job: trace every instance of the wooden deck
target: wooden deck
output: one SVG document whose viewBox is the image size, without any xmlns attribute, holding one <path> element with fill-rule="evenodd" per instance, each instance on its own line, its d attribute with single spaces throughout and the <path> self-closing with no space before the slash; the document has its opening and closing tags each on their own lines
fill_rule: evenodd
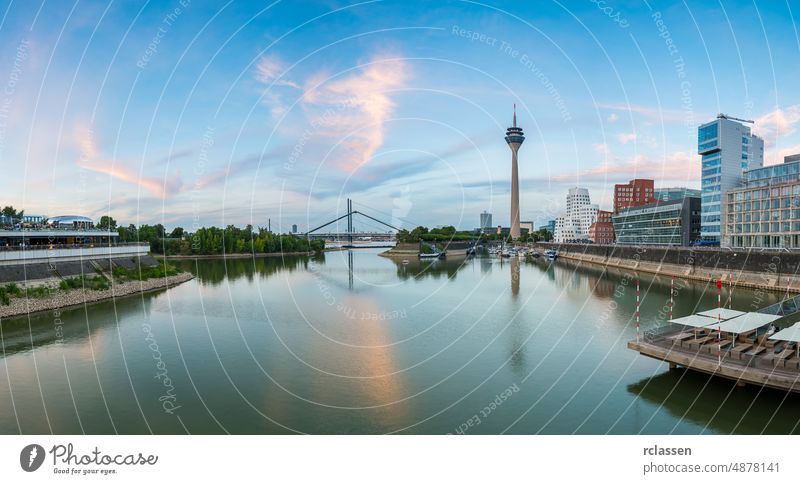
<svg viewBox="0 0 800 484">
<path fill-rule="evenodd" d="M 645 356 L 669 363 L 671 367 L 679 366 L 736 381 L 740 385 L 749 384 L 768 387 L 787 391 L 800 392 L 800 361 L 793 355 L 797 352 L 785 350 L 775 353 L 773 348 L 761 348 L 756 354 L 752 354 L 750 349 L 743 351 L 733 347 L 734 351 L 723 350 L 721 365 L 718 361 L 716 340 L 712 345 L 698 345 L 691 339 L 681 341 L 683 335 L 677 338 L 667 335 L 652 341 L 630 341 L 627 347 Z"/>
</svg>

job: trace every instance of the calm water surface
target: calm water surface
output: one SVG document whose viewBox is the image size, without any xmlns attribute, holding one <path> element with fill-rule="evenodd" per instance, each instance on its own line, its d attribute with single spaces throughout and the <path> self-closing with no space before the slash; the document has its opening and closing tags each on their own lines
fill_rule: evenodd
<svg viewBox="0 0 800 484">
<path fill-rule="evenodd" d="M 0 374 L 0 430 L 4 433 L 456 433 L 590 433 L 798 433 L 800 398 L 777 391 L 734 387 L 730 382 L 675 369 L 627 350 L 624 344 L 635 337 L 635 275 L 616 271 L 606 272 L 561 261 L 553 265 L 483 258 L 406 263 L 377 256 L 377 250 L 361 250 L 308 258 L 181 262 L 197 278 L 167 291 L 66 311 L 58 317 L 52 313 L 2 322 Z M 657 325 L 668 297 L 669 280 L 642 273 L 642 332 Z M 674 316 L 716 307 L 716 290 L 704 284 L 679 285 Z M 747 310 L 777 301 L 779 296 L 736 290 L 731 306 Z"/>
</svg>

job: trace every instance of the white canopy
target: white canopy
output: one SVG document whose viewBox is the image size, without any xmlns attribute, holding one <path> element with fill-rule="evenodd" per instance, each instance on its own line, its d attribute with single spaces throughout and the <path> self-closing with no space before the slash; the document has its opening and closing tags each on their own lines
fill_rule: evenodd
<svg viewBox="0 0 800 484">
<path fill-rule="evenodd" d="M 796 342 L 800 342 L 800 321 L 788 328 L 781 330 L 769 337 L 770 340 L 776 340 Z"/>
<path fill-rule="evenodd" d="M 670 320 L 668 322 L 676 324 L 698 328 L 709 326 L 717 323 L 716 319 L 698 314 L 694 314 L 687 316 Z"/>
<path fill-rule="evenodd" d="M 745 314 L 744 312 L 730 309 L 726 308 L 721 308 L 719 309 L 712 309 L 698 313 L 700 315 L 714 318 L 716 319 L 719 313 L 721 320 L 726 320 L 734 318 L 741 315 Z"/>
<path fill-rule="evenodd" d="M 780 318 L 781 316 L 753 312 L 749 312 L 722 322 L 719 326 L 720 331 L 738 334 L 749 332 L 772 322 Z"/>
</svg>

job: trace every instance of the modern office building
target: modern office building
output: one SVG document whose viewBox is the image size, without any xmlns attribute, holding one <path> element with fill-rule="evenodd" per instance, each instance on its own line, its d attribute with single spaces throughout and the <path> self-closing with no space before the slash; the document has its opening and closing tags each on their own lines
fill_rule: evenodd
<svg viewBox="0 0 800 484">
<path fill-rule="evenodd" d="M 665 188 L 656 189 L 654 196 L 657 201 L 665 202 L 668 201 L 680 200 L 686 197 L 701 197 L 701 191 L 698 189 L 691 189 L 684 187 L 667 187 Z"/>
<path fill-rule="evenodd" d="M 686 197 L 682 199 L 663 202 L 659 202 L 628 208 L 612 216 L 614 231 L 617 245 L 654 245 L 687 246 L 696 242 L 700 236 L 700 220 L 701 200 L 697 197 Z"/>
<path fill-rule="evenodd" d="M 520 230 L 522 234 L 526 229 L 528 233 L 530 233 L 534 232 L 534 225 L 533 221 L 521 221 L 520 224 Z"/>
<path fill-rule="evenodd" d="M 612 212 L 603 210 L 598 210 L 597 215 L 597 220 L 589 227 L 588 236 L 589 239 L 592 243 L 605 245 L 614 243 L 615 239 L 612 221 Z"/>
<path fill-rule="evenodd" d="M 649 179 L 634 179 L 625 184 L 615 184 L 614 189 L 614 214 L 626 208 L 643 205 L 654 202 L 654 181 Z"/>
<path fill-rule="evenodd" d="M 520 237 L 520 218 L 519 195 L 518 162 L 518 151 L 525 139 L 522 128 L 517 127 L 515 106 L 514 104 L 513 126 L 508 128 L 506 134 L 505 139 L 512 152 L 511 196 L 510 227 L 510 235 L 515 239 Z"/>
<path fill-rule="evenodd" d="M 723 205 L 724 227 L 721 245 L 728 247 L 789 248 L 800 248 L 800 154 L 784 157 L 784 163 L 750 170 L 743 173 L 741 186 L 725 192 L 725 201 Z"/>
<path fill-rule="evenodd" d="M 297 225 L 295 224 L 293 224 L 292 227 L 292 233 L 295 234 L 297 233 L 298 229 Z"/>
<path fill-rule="evenodd" d="M 720 113 L 715 121 L 701 125 L 698 129 L 698 154 L 702 155 L 701 164 L 702 217 L 701 224 L 701 237 L 704 244 L 714 245 L 720 243 L 721 235 L 721 202 L 723 194 L 739 186 L 744 171 L 763 167 L 764 141 L 751 133 L 751 128 L 741 123 L 752 123 L 752 121 L 740 120 Z"/>
<path fill-rule="evenodd" d="M 598 206 L 591 204 L 589 193 L 586 188 L 575 187 L 569 189 L 567 197 L 566 214 L 555 219 L 554 240 L 557 242 L 583 242 L 588 241 L 589 227 L 597 220 Z"/>
<path fill-rule="evenodd" d="M 480 223 L 479 227 L 482 232 L 489 232 L 492 227 L 492 214 L 484 211 L 480 215 Z"/>
<path fill-rule="evenodd" d="M 786 156 L 784 158 L 784 163 L 788 163 L 798 161 L 800 161 L 800 154 L 796 154 L 792 155 Z"/>
<path fill-rule="evenodd" d="M 549 220 L 546 224 L 542 225 L 539 226 L 537 230 L 540 231 L 545 230 L 543 231 L 547 231 L 551 234 L 554 234 L 555 230 L 555 225 L 556 221 L 553 219 L 554 220 Z"/>
</svg>

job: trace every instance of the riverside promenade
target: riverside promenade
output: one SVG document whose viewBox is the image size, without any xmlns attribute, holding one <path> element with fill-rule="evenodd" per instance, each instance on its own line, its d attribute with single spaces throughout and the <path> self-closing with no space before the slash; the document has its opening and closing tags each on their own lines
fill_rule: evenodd
<svg viewBox="0 0 800 484">
<path fill-rule="evenodd" d="M 800 252 L 783 249 L 744 249 L 684 247 L 634 246 L 538 243 L 536 247 L 542 250 L 555 249 L 560 258 L 634 271 L 638 271 L 679 278 L 713 283 L 717 280 L 731 281 L 735 286 L 794 293 L 800 293 Z"/>
</svg>

